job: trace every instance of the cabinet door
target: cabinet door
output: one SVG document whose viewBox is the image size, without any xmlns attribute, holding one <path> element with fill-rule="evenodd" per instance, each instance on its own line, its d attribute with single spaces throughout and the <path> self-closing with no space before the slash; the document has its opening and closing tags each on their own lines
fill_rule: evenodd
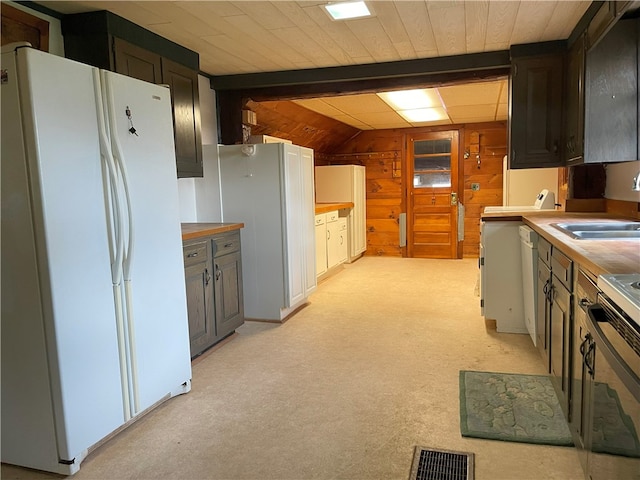
<svg viewBox="0 0 640 480">
<path fill-rule="evenodd" d="M 538 262 L 537 285 L 537 307 L 536 311 L 537 333 L 537 347 L 542 357 L 547 372 L 550 372 L 549 357 L 549 330 L 550 304 L 548 294 L 551 284 L 550 269 L 541 261 Z"/>
<path fill-rule="evenodd" d="M 580 305 L 576 305 L 575 310 L 572 338 L 571 392 L 570 413 L 570 425 L 583 468 L 586 468 L 585 443 L 590 412 L 588 404 L 590 381 L 590 370 L 587 364 L 587 358 L 591 353 L 592 337 L 586 326 L 586 312 Z"/>
<path fill-rule="evenodd" d="M 339 236 L 340 234 L 338 220 L 330 222 L 327 222 L 326 227 L 327 236 L 326 240 L 327 248 L 327 268 L 330 269 L 338 264 L 340 260 L 340 251 Z"/>
<path fill-rule="evenodd" d="M 315 226 L 316 248 L 316 267 L 317 275 L 321 275 L 327 271 L 327 234 L 325 222 Z"/>
<path fill-rule="evenodd" d="M 215 342 L 216 337 L 215 326 L 215 314 L 213 304 L 213 300 L 214 292 L 211 271 L 210 260 L 198 263 L 186 267 L 185 272 L 187 303 L 189 330 L 191 353 L 192 358 L 199 354 Z"/>
<path fill-rule="evenodd" d="M 302 166 L 301 178 L 302 186 L 302 233 L 304 240 L 304 250 L 305 292 L 308 297 L 315 289 L 317 285 L 316 260 L 314 247 L 316 238 L 315 229 L 315 190 L 313 150 L 305 147 L 300 147 L 300 159 Z"/>
<path fill-rule="evenodd" d="M 240 251 L 214 258 L 215 292 L 216 323 L 218 338 L 220 339 L 235 331 L 235 329 L 244 323 L 242 285 L 242 277 L 241 256 Z"/>
<path fill-rule="evenodd" d="M 562 119 L 563 53 L 552 54 L 530 57 L 520 57 L 512 59 L 511 98 L 510 144 L 509 168 L 523 168 L 552 167 L 562 165 L 561 151 Z"/>
<path fill-rule="evenodd" d="M 584 90 L 585 48 L 585 36 L 583 33 L 576 41 L 569 50 L 567 61 L 566 106 L 565 140 L 564 144 L 565 152 L 565 160 L 569 163 L 580 163 L 582 160 L 584 147 L 583 143 L 584 137 L 584 98 L 585 94 Z"/>
<path fill-rule="evenodd" d="M 162 83 L 162 79 L 161 56 L 117 38 L 113 38 L 113 43 L 115 63 L 115 72 L 152 83 L 157 84 Z"/>
<path fill-rule="evenodd" d="M 560 404 L 567 419 L 569 419 L 570 383 L 569 372 L 571 347 L 570 342 L 571 314 L 572 310 L 571 305 L 571 294 L 554 277 L 552 281 L 553 299 L 551 306 L 551 316 L 550 320 L 551 326 L 550 354 L 551 378 L 556 390 Z"/>
<path fill-rule="evenodd" d="M 365 167 L 356 166 L 354 169 L 354 201 L 352 231 L 352 251 L 349 253 L 353 256 L 358 255 L 366 250 L 367 246 L 366 235 L 366 172 Z"/>
<path fill-rule="evenodd" d="M 197 72 L 174 62 L 162 57 L 162 73 L 163 83 L 168 84 L 171 89 L 174 125 L 174 134 L 178 177 L 203 176 L 202 157 L 202 147 L 200 125 L 200 117 Z"/>
<path fill-rule="evenodd" d="M 338 245 L 337 247 L 338 253 L 338 263 L 343 263 L 347 261 L 348 255 L 348 241 L 347 218 L 341 217 L 338 221 L 338 237 L 337 241 Z"/>
<path fill-rule="evenodd" d="M 638 19 L 620 20 L 594 48 L 587 53 L 586 69 L 585 162 L 606 162 L 635 161 L 638 157 Z"/>
</svg>

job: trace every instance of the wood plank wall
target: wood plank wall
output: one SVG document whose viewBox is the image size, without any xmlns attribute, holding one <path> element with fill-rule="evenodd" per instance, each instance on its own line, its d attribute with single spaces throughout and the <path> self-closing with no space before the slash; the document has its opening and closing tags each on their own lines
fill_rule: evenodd
<svg viewBox="0 0 640 480">
<path fill-rule="evenodd" d="M 502 159 L 507 150 L 507 122 L 480 123 L 440 127 L 364 131 L 333 151 L 320 156 L 316 160 L 316 164 L 357 164 L 366 166 L 367 190 L 367 255 L 390 256 L 404 256 L 405 248 L 399 246 L 399 214 L 405 211 L 405 189 L 402 179 L 405 167 L 406 134 L 456 129 L 460 132 L 460 149 L 464 175 L 465 237 L 462 250 L 465 257 L 477 257 L 479 253 L 479 222 L 482 209 L 488 205 L 502 205 Z M 480 168 L 474 153 L 464 160 L 462 154 L 471 148 L 471 138 L 479 138 Z M 471 183 L 478 183 L 480 187 L 476 192 L 471 190 Z"/>
</svg>

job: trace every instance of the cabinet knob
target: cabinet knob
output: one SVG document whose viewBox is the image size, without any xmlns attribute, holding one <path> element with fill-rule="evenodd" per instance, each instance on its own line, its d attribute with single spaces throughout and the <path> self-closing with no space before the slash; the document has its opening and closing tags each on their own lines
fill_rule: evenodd
<svg viewBox="0 0 640 480">
<path fill-rule="evenodd" d="M 186 256 L 189 258 L 197 257 L 198 256 L 198 252 L 193 252 L 191 253 L 190 253 Z"/>
</svg>

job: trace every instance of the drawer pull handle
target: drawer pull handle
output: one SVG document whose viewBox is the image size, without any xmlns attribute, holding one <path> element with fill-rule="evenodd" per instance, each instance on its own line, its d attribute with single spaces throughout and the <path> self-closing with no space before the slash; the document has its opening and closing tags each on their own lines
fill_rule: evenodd
<svg viewBox="0 0 640 480">
<path fill-rule="evenodd" d="M 189 258 L 197 257 L 199 253 L 197 252 L 192 252 L 194 253 L 190 253 L 186 256 Z"/>
<path fill-rule="evenodd" d="M 224 248 L 229 248 L 233 246 L 233 243 L 228 243 L 224 245 Z"/>
</svg>

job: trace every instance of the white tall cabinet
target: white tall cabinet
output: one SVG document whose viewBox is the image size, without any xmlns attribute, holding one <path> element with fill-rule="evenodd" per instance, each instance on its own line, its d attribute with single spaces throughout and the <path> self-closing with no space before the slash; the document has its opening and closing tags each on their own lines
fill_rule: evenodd
<svg viewBox="0 0 640 480">
<path fill-rule="evenodd" d="M 245 227 L 241 230 L 244 299 L 245 317 L 268 320 L 281 320 L 305 303 L 308 297 L 316 288 L 316 267 L 313 151 L 307 148 L 283 143 L 219 146 L 220 185 L 223 221 L 243 222 Z"/>
<path fill-rule="evenodd" d="M 333 165 L 331 166 L 319 166 L 315 168 L 316 184 L 316 202 L 321 203 L 344 202 L 353 202 L 354 206 L 347 219 L 348 261 L 352 262 L 364 253 L 366 249 L 366 184 L 365 167 L 358 165 Z"/>
</svg>

